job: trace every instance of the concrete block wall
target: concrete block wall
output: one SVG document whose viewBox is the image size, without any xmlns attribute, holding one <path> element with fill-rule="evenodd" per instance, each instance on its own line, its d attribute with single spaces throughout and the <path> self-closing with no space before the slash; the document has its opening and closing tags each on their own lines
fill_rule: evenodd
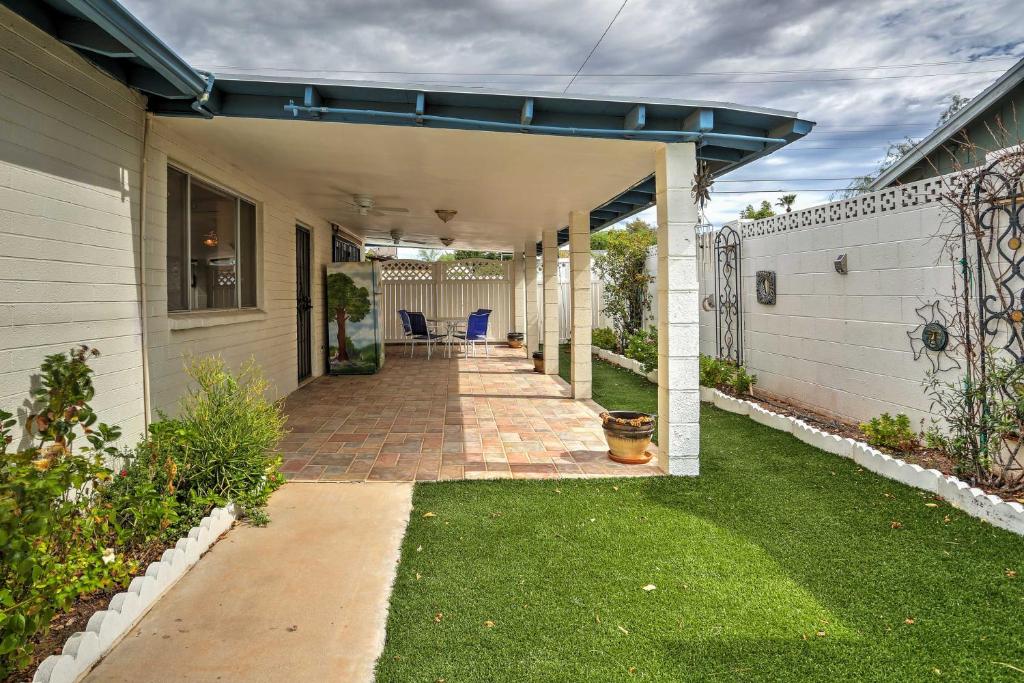
<svg viewBox="0 0 1024 683">
<path fill-rule="evenodd" d="M 937 200 L 942 181 L 935 179 L 767 219 L 738 223 L 742 236 L 742 300 L 744 365 L 759 377 L 758 388 L 849 420 L 862 421 L 884 412 L 907 412 L 914 424 L 930 421 L 929 402 L 921 383 L 931 366 L 926 356 L 915 360 L 908 334 L 922 323 L 915 309 L 949 295 L 955 275 L 942 236 L 954 229 L 948 210 Z M 757 303 L 755 277 L 757 270 L 776 271 L 777 304 L 773 306 Z M 702 295 L 714 292 L 713 234 L 702 241 Z M 715 356 L 715 312 L 701 310 L 701 352 Z M 839 254 L 847 254 L 849 274 L 837 274 L 832 263 Z"/>
<path fill-rule="evenodd" d="M 104 354 L 92 362 L 97 393 L 94 403 L 101 421 L 119 424 L 127 436 L 143 431 L 142 347 L 139 308 L 139 195 L 144 97 L 115 81 L 5 7 L 0 7 L 0 308 L 0 408 L 24 418 L 26 401 L 43 357 L 85 342 Z"/>
</svg>

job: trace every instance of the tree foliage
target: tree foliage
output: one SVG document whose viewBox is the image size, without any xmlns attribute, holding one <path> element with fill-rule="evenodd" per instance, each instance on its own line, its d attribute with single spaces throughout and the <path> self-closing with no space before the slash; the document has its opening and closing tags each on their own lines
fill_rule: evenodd
<svg viewBox="0 0 1024 683">
<path fill-rule="evenodd" d="M 625 229 L 609 230 L 604 253 L 596 256 L 594 262 L 595 271 L 604 279 L 604 312 L 612 321 L 619 338 L 620 348 L 627 335 L 634 334 L 642 330 L 644 313 L 650 309 L 651 299 L 649 288 L 652 278 L 646 271 L 646 260 L 649 247 L 656 245 L 657 239 L 654 228 L 640 218 L 627 223 Z"/>
<path fill-rule="evenodd" d="M 755 220 L 772 217 L 776 215 L 769 201 L 764 199 L 756 210 L 753 205 L 749 204 L 740 212 L 740 219 L 746 219 Z"/>
<path fill-rule="evenodd" d="M 783 209 L 787 213 L 791 212 L 797 198 L 797 194 L 784 194 L 777 200 L 776 205 Z"/>
</svg>

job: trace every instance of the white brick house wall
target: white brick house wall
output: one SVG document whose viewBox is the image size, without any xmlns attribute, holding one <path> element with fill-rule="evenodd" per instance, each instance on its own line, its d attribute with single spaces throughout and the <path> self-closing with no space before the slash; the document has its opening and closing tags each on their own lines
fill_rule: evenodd
<svg viewBox="0 0 1024 683">
<path fill-rule="evenodd" d="M 93 403 L 102 421 L 120 424 L 128 444 L 144 431 L 144 413 L 140 227 L 142 150 L 145 125 L 145 98 L 104 74 L 74 52 L 5 8 L 0 6 L 0 408 L 25 415 L 27 396 L 42 358 L 83 342 L 99 348 L 104 355 L 93 363 L 97 393 Z M 298 221 L 312 230 L 313 375 L 323 374 L 323 320 L 322 265 L 331 259 L 331 229 L 325 218 L 277 193 L 256 169 L 242 169 L 174 134 L 162 119 L 150 120 L 147 165 L 146 281 L 151 408 L 170 412 L 187 387 L 182 365 L 187 354 L 220 354 L 234 367 L 252 356 L 262 366 L 281 397 L 296 388 L 295 281 L 294 227 Z M 166 165 L 169 160 L 257 203 L 259 311 L 167 315 L 166 303 Z"/>
<path fill-rule="evenodd" d="M 103 74 L 78 55 L 5 8 L 0 8 L 0 407 L 24 417 L 31 382 L 43 357 L 83 342 L 99 348 L 104 355 L 93 362 L 97 397 L 94 403 L 102 420 L 121 424 L 127 435 L 143 431 L 141 328 L 138 303 L 138 197 L 145 98 Z"/>
<path fill-rule="evenodd" d="M 953 283 L 952 267 L 940 236 L 953 230 L 950 212 L 939 203 L 941 180 L 934 179 L 757 221 L 741 221 L 733 225 L 742 233 L 742 297 L 744 365 L 759 378 L 758 388 L 856 422 L 887 411 L 908 413 L 915 425 L 929 418 L 929 403 L 921 384 L 931 364 L 923 357 L 915 361 L 907 333 L 922 323 L 914 310 L 927 302 L 948 296 Z M 777 305 L 771 306 L 756 302 L 755 272 L 774 269 L 777 279 Z M 702 296 L 714 292 L 714 234 L 702 238 Z M 701 353 L 715 355 L 715 311 L 701 311 Z M 843 276 L 833 269 L 834 258 L 847 253 L 849 273 Z"/>
</svg>

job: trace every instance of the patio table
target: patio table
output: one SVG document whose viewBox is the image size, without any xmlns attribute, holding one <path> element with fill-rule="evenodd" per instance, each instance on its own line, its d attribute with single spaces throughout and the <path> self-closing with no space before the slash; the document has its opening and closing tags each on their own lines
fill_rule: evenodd
<svg viewBox="0 0 1024 683">
<path fill-rule="evenodd" d="M 453 333 L 457 330 L 458 325 L 466 323 L 467 318 L 463 316 L 438 316 L 438 317 L 427 318 L 427 322 L 433 324 L 436 330 L 443 325 L 447 339 L 447 357 L 451 358 L 451 341 Z"/>
</svg>

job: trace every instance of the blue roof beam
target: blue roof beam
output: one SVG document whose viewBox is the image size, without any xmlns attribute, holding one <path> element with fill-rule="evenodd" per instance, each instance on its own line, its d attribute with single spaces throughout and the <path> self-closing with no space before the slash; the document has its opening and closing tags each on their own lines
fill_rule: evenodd
<svg viewBox="0 0 1024 683">
<path fill-rule="evenodd" d="M 643 130 L 646 126 L 646 107 L 642 104 L 638 104 L 628 111 L 624 118 L 624 128 L 628 130 Z"/>
<path fill-rule="evenodd" d="M 713 131 L 714 127 L 714 111 L 710 109 L 696 109 L 683 120 L 683 128 L 689 130 L 695 130 L 704 133 Z"/>
<path fill-rule="evenodd" d="M 523 102 L 520 114 L 520 124 L 525 127 L 530 125 L 532 123 L 534 114 L 534 98 L 526 98 Z"/>
</svg>

